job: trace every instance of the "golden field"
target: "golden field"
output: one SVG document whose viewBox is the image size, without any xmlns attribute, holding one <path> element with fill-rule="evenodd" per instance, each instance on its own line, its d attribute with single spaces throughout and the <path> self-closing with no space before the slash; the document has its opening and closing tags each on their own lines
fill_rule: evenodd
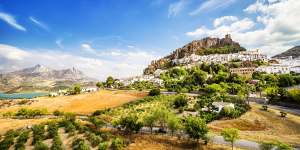
<svg viewBox="0 0 300 150">
<path fill-rule="evenodd" d="M 223 128 L 236 128 L 240 130 L 240 138 L 259 142 L 265 141 L 269 141 L 274 142 L 279 141 L 287 143 L 294 145 L 300 145 L 300 116 L 293 115 L 288 113 L 287 118 L 280 117 L 280 113 L 278 110 L 270 109 L 270 108 L 266 111 L 261 110 L 261 105 L 255 104 L 251 104 L 252 109 L 248 112 L 239 118 L 231 120 L 220 120 L 214 121 L 209 124 L 210 130 L 218 135 Z"/>
</svg>

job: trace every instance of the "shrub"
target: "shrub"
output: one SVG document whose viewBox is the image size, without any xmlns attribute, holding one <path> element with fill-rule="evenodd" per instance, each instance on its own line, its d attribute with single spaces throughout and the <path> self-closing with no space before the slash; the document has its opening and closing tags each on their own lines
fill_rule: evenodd
<svg viewBox="0 0 300 150">
<path fill-rule="evenodd" d="M 77 139 L 72 142 L 72 146 L 73 150 L 90 150 L 90 148 L 86 143 L 84 140 L 85 139 L 81 139 L 79 138 Z"/>
<path fill-rule="evenodd" d="M 99 145 L 102 139 L 100 139 L 102 138 L 93 133 L 89 133 L 86 135 L 89 142 L 91 143 L 92 147 L 95 147 Z"/>
<path fill-rule="evenodd" d="M 151 89 L 149 93 L 149 96 L 155 96 L 160 95 L 160 89 L 158 88 L 154 88 L 156 89 Z"/>
<path fill-rule="evenodd" d="M 268 110 L 268 106 L 267 105 L 263 105 L 262 108 L 265 112 L 266 111 Z"/>
<path fill-rule="evenodd" d="M 177 96 L 175 99 L 174 104 L 174 108 L 178 108 L 183 107 L 187 105 L 187 99 L 186 95 L 180 94 L 182 95 Z"/>
<path fill-rule="evenodd" d="M 259 147 L 260 147 L 261 150 L 272 150 L 274 148 L 275 144 L 270 142 L 262 142 Z"/>
<path fill-rule="evenodd" d="M 52 122 L 48 124 L 48 128 L 47 129 L 48 133 L 47 138 L 52 138 L 58 135 L 58 125 L 54 122 Z"/>
<path fill-rule="evenodd" d="M 287 113 L 285 112 L 280 111 L 281 117 L 286 117 L 287 115 Z"/>
<path fill-rule="evenodd" d="M 64 114 L 65 113 L 58 110 L 55 110 L 53 113 L 54 116 L 63 116 Z"/>
<path fill-rule="evenodd" d="M 113 150 L 120 150 L 125 146 L 124 141 L 124 140 L 120 138 L 116 138 L 112 140 L 111 147 Z"/>
<path fill-rule="evenodd" d="M 68 122 L 65 127 L 65 132 L 70 134 L 71 135 L 76 131 L 76 127 L 70 122 Z"/>
<path fill-rule="evenodd" d="M 103 142 L 99 144 L 98 149 L 99 150 L 107 150 L 108 148 L 108 142 Z"/>
<path fill-rule="evenodd" d="M 18 116 L 26 118 L 33 118 L 37 116 L 39 116 L 46 115 L 47 113 L 47 109 L 32 109 L 22 108 L 16 112 L 15 116 Z"/>
<path fill-rule="evenodd" d="M 98 116 L 105 113 L 107 111 L 105 110 L 96 110 L 95 113 L 94 111 L 92 115 L 94 116 Z"/>
<path fill-rule="evenodd" d="M 6 132 L 5 137 L 0 143 L 0 149 L 3 150 L 8 150 L 14 143 L 14 139 L 16 135 L 17 137 L 17 135 L 16 131 L 12 130 L 8 130 L 10 131 Z"/>
<path fill-rule="evenodd" d="M 17 139 L 15 147 L 16 150 L 25 150 L 25 144 L 27 141 L 29 137 L 29 131 L 23 131 L 19 136 Z"/>
<path fill-rule="evenodd" d="M 37 141 L 34 145 L 34 150 L 49 150 L 48 146 L 41 141 Z"/>
<path fill-rule="evenodd" d="M 54 150 L 63 150 L 62 146 L 62 142 L 59 136 L 55 136 L 53 139 L 51 148 L 49 149 Z"/>
<path fill-rule="evenodd" d="M 275 145 L 277 146 L 276 150 L 292 150 L 293 149 L 290 145 L 283 143 L 279 142 Z"/>
<path fill-rule="evenodd" d="M 33 135 L 33 140 L 32 144 L 36 144 L 38 141 L 42 141 L 45 137 L 44 135 L 45 131 L 44 129 L 44 125 L 36 125 L 32 127 Z"/>
</svg>

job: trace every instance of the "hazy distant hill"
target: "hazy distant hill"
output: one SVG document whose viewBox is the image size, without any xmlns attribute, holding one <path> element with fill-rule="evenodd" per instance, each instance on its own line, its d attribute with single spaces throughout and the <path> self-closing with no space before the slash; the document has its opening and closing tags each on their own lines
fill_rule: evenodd
<svg viewBox="0 0 300 150">
<path fill-rule="evenodd" d="M 0 74 L 0 91 L 12 91 L 10 92 L 19 91 L 24 91 L 32 89 L 33 90 L 41 90 L 50 89 L 69 86 L 75 83 L 85 83 L 94 81 L 94 80 L 88 77 L 82 72 L 79 70 L 74 68 L 68 69 L 58 70 L 54 70 L 44 66 L 40 65 L 36 65 L 36 66 L 8 73 Z"/>
<path fill-rule="evenodd" d="M 291 56 L 294 58 L 296 58 L 300 57 L 300 46 L 296 46 L 280 54 L 273 56 L 273 58 L 283 58 Z"/>
<path fill-rule="evenodd" d="M 236 53 L 240 51 L 245 51 L 246 49 L 240 46 L 239 43 L 232 40 L 230 35 L 226 35 L 225 38 L 213 38 L 209 37 L 199 40 L 192 41 L 181 48 L 179 48 L 174 51 L 169 55 L 165 57 L 155 61 L 152 61 L 150 65 L 144 70 L 144 74 L 152 74 L 155 70 L 160 69 L 164 69 L 169 68 L 172 64 L 171 65 L 172 60 L 178 59 L 195 54 L 200 55 L 217 54 L 221 54 Z"/>
</svg>

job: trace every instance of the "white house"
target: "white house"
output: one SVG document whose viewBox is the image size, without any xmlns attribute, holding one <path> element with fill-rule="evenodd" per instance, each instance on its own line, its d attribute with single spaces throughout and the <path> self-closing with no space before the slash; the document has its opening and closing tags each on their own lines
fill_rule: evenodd
<svg viewBox="0 0 300 150">
<path fill-rule="evenodd" d="M 57 97 L 59 94 L 55 92 L 52 92 L 48 94 L 50 95 L 48 96 L 53 97 Z"/>
<path fill-rule="evenodd" d="M 225 107 L 230 107 L 234 109 L 234 104 L 233 103 L 223 102 L 213 102 L 212 105 L 217 109 L 213 110 L 218 113 Z"/>
<path fill-rule="evenodd" d="M 94 92 L 98 91 L 98 88 L 96 87 L 83 87 L 81 90 L 81 92 Z"/>
</svg>

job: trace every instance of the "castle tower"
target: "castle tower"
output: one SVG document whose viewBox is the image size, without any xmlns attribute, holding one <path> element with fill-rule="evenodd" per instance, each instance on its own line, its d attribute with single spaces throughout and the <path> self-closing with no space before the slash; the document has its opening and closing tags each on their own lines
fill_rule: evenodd
<svg viewBox="0 0 300 150">
<path fill-rule="evenodd" d="M 225 37 L 225 39 L 231 39 L 231 35 L 230 34 L 226 34 Z"/>
</svg>

